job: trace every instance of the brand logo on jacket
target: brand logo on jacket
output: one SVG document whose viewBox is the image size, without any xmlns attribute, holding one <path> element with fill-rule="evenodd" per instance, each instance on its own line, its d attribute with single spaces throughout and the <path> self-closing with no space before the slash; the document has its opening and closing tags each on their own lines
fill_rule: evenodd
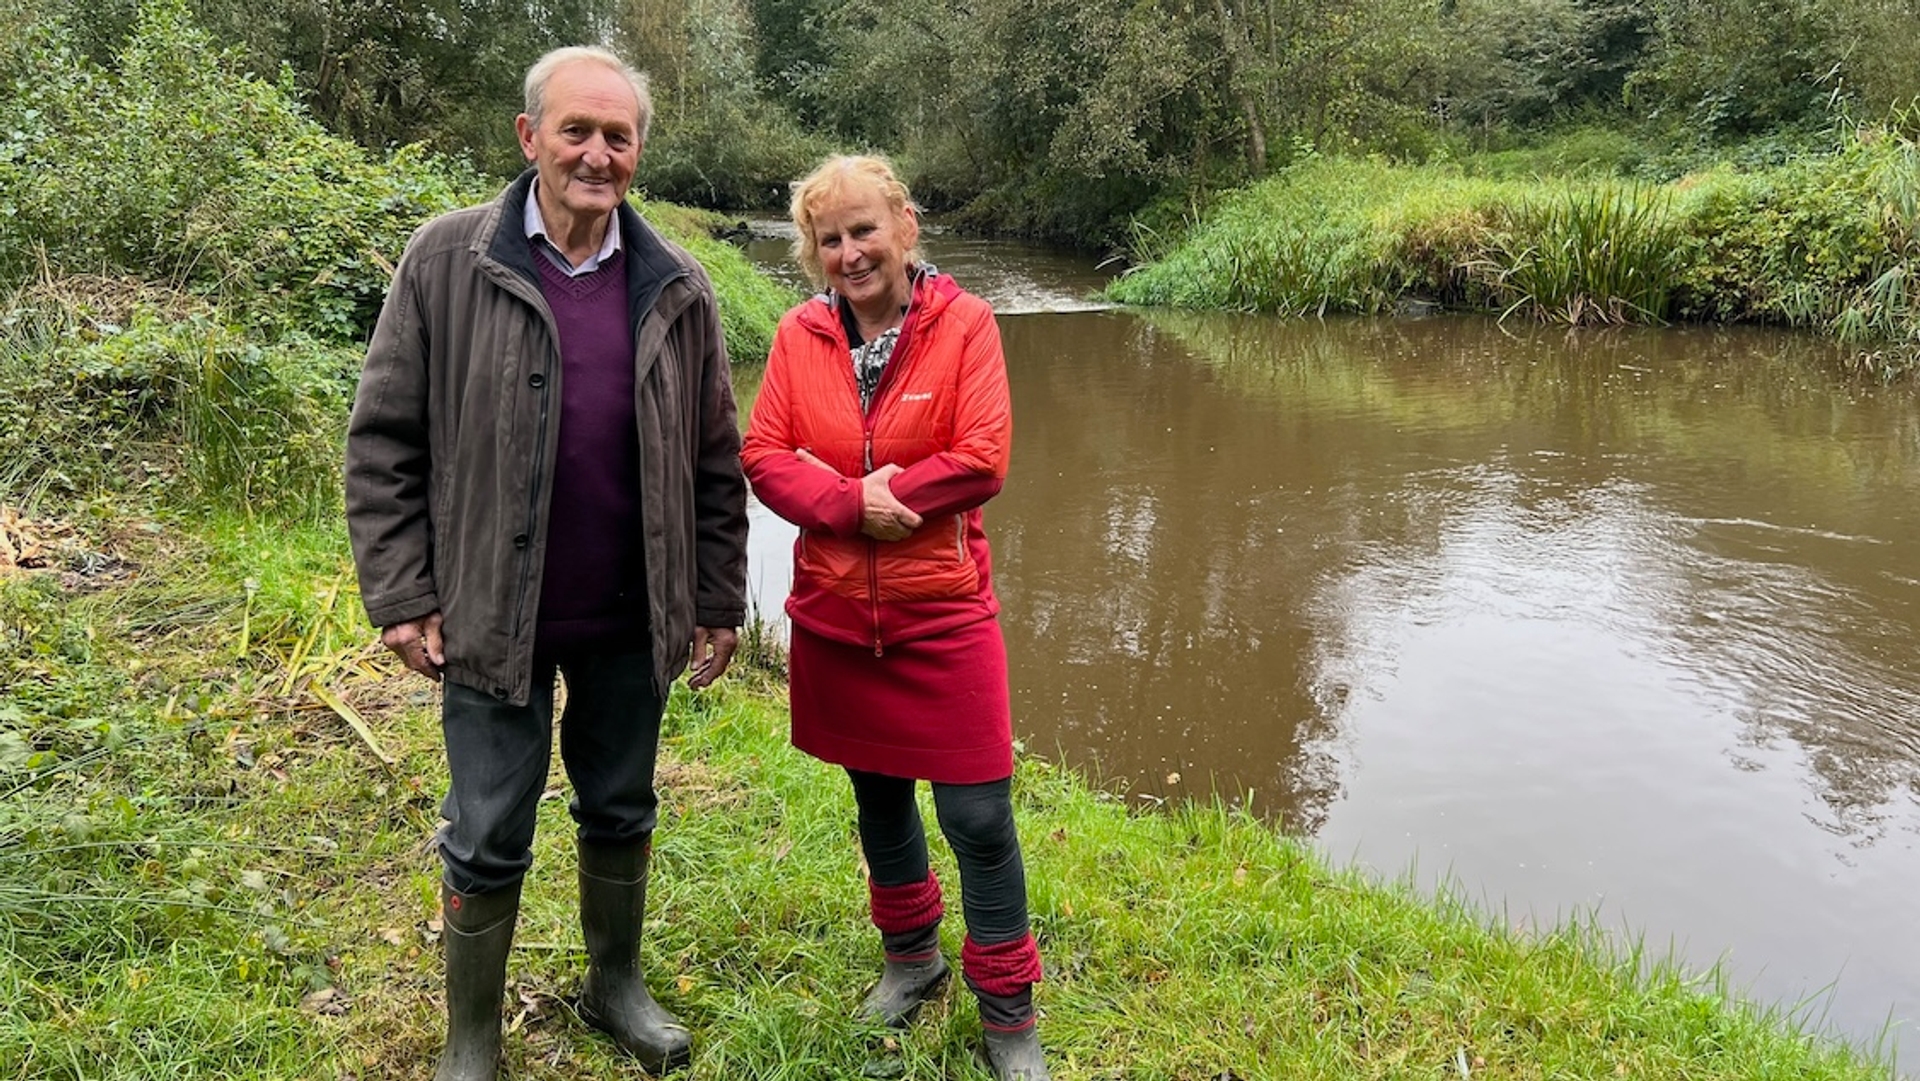
<svg viewBox="0 0 1920 1081">
<path fill-rule="evenodd" d="M 900 399 L 904 402 L 930 401 L 933 397 L 933 392 L 912 392 L 910 393 L 904 393 Z"/>
</svg>

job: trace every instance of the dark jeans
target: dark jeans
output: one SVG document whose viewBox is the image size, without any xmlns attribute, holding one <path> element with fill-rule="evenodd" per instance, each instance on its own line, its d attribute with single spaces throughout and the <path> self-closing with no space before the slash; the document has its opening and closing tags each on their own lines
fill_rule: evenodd
<svg viewBox="0 0 1920 1081">
<path fill-rule="evenodd" d="M 1009 779 L 971 785 L 932 784 L 937 820 L 955 856 L 960 874 L 963 911 L 968 932 L 977 944 L 992 945 L 1024 938 L 1029 929 L 1024 866 L 1014 821 Z M 928 875 L 928 849 L 912 780 L 848 769 L 858 808 L 858 830 L 873 880 L 882 887 L 922 883 Z"/>
<path fill-rule="evenodd" d="M 445 682 L 442 723 L 452 780 L 441 814 L 448 820 L 439 837 L 447 885 L 462 893 L 484 893 L 520 881 L 531 864 L 537 805 L 548 775 L 552 744 L 555 673 L 564 678 L 568 700 L 561 721 L 561 758 L 575 793 L 570 809 L 582 844 L 615 845 L 637 843 L 653 831 L 658 806 L 653 784 L 663 702 L 653 694 L 650 656 L 631 652 L 536 664 L 529 704 L 515 707 L 478 689 Z"/>
</svg>

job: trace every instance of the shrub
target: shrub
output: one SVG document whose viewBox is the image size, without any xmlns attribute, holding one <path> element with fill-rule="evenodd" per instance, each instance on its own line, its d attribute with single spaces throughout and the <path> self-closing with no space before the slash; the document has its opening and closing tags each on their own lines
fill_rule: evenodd
<svg viewBox="0 0 1920 1081">
<path fill-rule="evenodd" d="M 80 499 L 104 493 L 142 493 L 194 505 L 315 520 L 339 511 L 339 446 L 360 358 L 358 349 L 290 335 L 270 344 L 248 336 L 201 302 L 128 283 L 83 294 L 71 284 L 24 293 L 14 304 L 13 324 L 0 334 L 0 460 L 10 463 L 0 489 Z"/>
<path fill-rule="evenodd" d="M 1666 185 L 1550 178 L 1519 180 L 1473 179 L 1454 166 L 1398 167 L 1376 161 L 1310 160 L 1225 200 L 1159 261 L 1116 282 L 1109 294 L 1123 303 L 1243 309 L 1291 314 L 1382 311 L 1407 292 L 1446 303 L 1573 322 L 1696 320 L 1767 322 L 1823 330 L 1860 346 L 1866 366 L 1885 374 L 1920 362 L 1920 144 L 1891 126 L 1854 131 L 1828 152 L 1744 172 L 1728 165 Z"/>
<path fill-rule="evenodd" d="M 1679 257 L 1675 248 L 1678 234 L 1663 193 L 1643 188 L 1604 185 L 1565 189 L 1539 197 L 1529 197 L 1504 212 L 1506 223 L 1488 257 L 1495 294 L 1505 303 L 1507 312 L 1523 310 L 1540 319 L 1576 325 L 1590 323 L 1661 322 L 1666 318 Z"/>
<path fill-rule="evenodd" d="M 0 272 L 19 280 L 37 271 L 135 276 L 227 302 L 251 323 L 274 333 L 296 331 L 334 342 L 358 340 L 370 325 L 406 235 L 424 217 L 467 200 L 477 184 L 473 175 L 409 149 L 381 162 L 324 131 L 297 106 L 287 88 L 242 73 L 191 21 L 181 0 L 150 0 L 114 71 L 101 68 L 70 46 L 57 26 L 39 25 L 29 46 L 30 61 L 8 89 L 18 116 L 0 148 Z"/>
</svg>

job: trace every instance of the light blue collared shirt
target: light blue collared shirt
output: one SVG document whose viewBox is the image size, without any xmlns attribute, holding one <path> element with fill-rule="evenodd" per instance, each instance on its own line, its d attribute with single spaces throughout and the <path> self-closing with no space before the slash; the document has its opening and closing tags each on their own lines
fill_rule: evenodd
<svg viewBox="0 0 1920 1081">
<path fill-rule="evenodd" d="M 576 267 L 571 264 L 565 254 L 550 240 L 538 202 L 539 181 L 536 176 L 529 192 L 524 215 L 524 232 L 555 266 L 571 277 L 577 277 L 592 273 L 622 248 L 617 211 L 610 215 L 603 242 L 599 250 Z"/>
</svg>

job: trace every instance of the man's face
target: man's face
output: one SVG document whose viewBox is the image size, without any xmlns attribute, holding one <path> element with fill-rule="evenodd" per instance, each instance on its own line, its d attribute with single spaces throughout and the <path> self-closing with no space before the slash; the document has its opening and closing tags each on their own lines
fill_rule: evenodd
<svg viewBox="0 0 1920 1081">
<path fill-rule="evenodd" d="M 579 62 L 562 67 L 551 76 L 544 91 L 543 117 L 536 128 L 525 113 L 516 118 L 516 126 L 525 157 L 538 168 L 541 212 L 549 231 L 560 237 L 579 223 L 602 220 L 619 206 L 630 186 L 642 149 L 637 125 L 638 103 L 630 85 L 617 71 L 597 63 Z"/>
</svg>

